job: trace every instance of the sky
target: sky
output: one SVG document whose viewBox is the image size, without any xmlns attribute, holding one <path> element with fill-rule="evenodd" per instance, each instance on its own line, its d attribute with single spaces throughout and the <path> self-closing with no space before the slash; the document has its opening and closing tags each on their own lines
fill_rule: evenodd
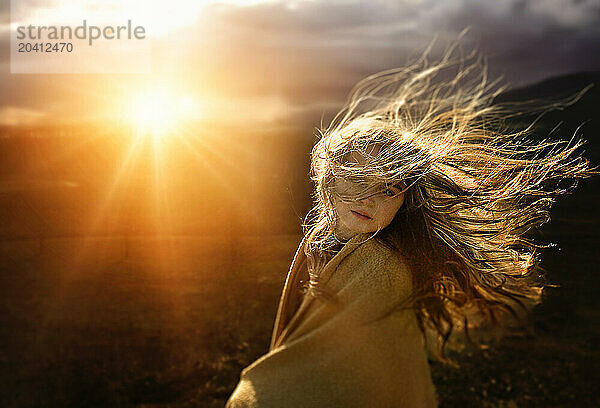
<svg viewBox="0 0 600 408">
<path fill-rule="evenodd" d="M 360 1 L 338 0 L 260 1 L 203 1 L 179 0 L 148 2 L 159 22 L 151 32 L 151 74 L 10 74 L 10 0 L 0 0 L 0 125 L 12 125 L 110 120 L 123 111 L 128 96 L 160 85 L 172 94 L 194 98 L 200 117 L 217 122 L 266 127 L 290 123 L 318 122 L 323 111 L 339 108 L 351 87 L 366 75 L 403 65 L 419 56 L 433 40 L 433 56 L 443 50 L 468 26 L 469 31 L 461 41 L 465 47 L 475 47 L 487 58 L 492 78 L 502 75 L 503 83 L 517 87 L 555 76 L 581 71 L 600 71 L 600 2 L 596 0 L 385 0 Z M 52 8 L 59 0 L 34 0 L 22 13 L 35 13 L 37 7 Z M 98 7 L 97 0 L 84 2 L 82 15 L 92 15 Z"/>
</svg>

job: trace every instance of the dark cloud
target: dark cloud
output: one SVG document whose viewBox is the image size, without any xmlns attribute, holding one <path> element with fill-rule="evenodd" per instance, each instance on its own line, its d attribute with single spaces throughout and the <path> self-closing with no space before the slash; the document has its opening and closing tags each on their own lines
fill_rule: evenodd
<svg viewBox="0 0 600 408">
<path fill-rule="evenodd" d="M 342 2 L 309 2 L 291 10 L 283 4 L 243 7 L 219 8 L 219 17 L 223 25 L 234 27 L 237 33 L 251 34 L 257 48 L 269 60 L 276 55 L 281 59 L 309 61 L 315 64 L 338 64 L 351 67 L 360 72 L 371 71 L 405 63 L 408 56 L 417 55 L 435 35 L 439 33 L 441 49 L 451 41 L 466 27 L 471 27 L 466 41 L 479 46 L 482 52 L 497 64 L 493 69 L 496 73 L 504 73 L 511 82 L 520 84 L 575 70 L 600 69 L 600 4 L 596 0 L 540 1 L 503 0 L 483 2 L 476 0 L 458 0 L 441 2 L 432 0 L 403 2 L 393 1 L 362 2 L 349 4 Z"/>
<path fill-rule="evenodd" d="M 482 53 L 489 57 L 492 73 L 504 74 L 508 81 L 516 85 L 521 85 L 551 76 L 576 71 L 600 69 L 600 14 L 590 12 L 590 1 L 556 3 L 556 8 L 547 7 L 542 10 L 536 9 L 531 2 L 524 3 L 515 0 L 507 10 L 496 10 L 484 7 L 480 4 L 473 4 L 462 14 L 451 19 L 448 25 L 449 31 L 457 31 L 469 24 L 471 28 L 473 41 L 479 45 Z M 562 6 L 563 17 L 557 16 L 562 12 L 558 6 Z"/>
<path fill-rule="evenodd" d="M 251 28 L 255 30 L 262 30 L 289 34 L 294 32 L 303 34 L 331 32 L 344 28 L 369 27 L 376 25 L 396 22 L 400 19 L 409 18 L 417 12 L 413 9 L 406 9 L 401 2 L 395 2 L 374 0 L 367 3 L 356 2 L 332 1 L 302 2 L 296 7 L 292 7 L 284 3 L 271 3 L 261 4 L 249 7 L 224 7 L 220 5 L 211 9 L 226 17 L 229 22 Z"/>
<path fill-rule="evenodd" d="M 345 4 L 341 2 L 309 2 L 291 10 L 283 4 L 272 4 L 249 7 L 220 7 L 209 10 L 207 14 L 220 23 L 209 32 L 200 28 L 198 36 L 212 38 L 215 45 L 228 47 L 259 56 L 262 62 L 255 59 L 252 63 L 273 74 L 279 68 L 314 71 L 317 82 L 327 83 L 321 75 L 324 67 L 360 74 L 406 63 L 407 59 L 419 54 L 437 33 L 440 51 L 466 27 L 471 27 L 465 42 L 478 45 L 484 55 L 496 64 L 492 69 L 498 74 L 503 73 L 512 83 L 521 84 L 541 79 L 547 76 L 583 69 L 600 69 L 600 51 L 600 39 L 600 17 L 596 1 L 565 2 L 479 1 L 471 0 L 442 2 L 433 1 L 411 2 L 377 2 Z"/>
<path fill-rule="evenodd" d="M 199 37 L 213 39 L 204 41 L 208 55 L 214 56 L 212 68 L 216 69 L 213 83 L 226 88 L 229 82 L 239 93 L 257 93 L 274 92 L 282 94 L 294 105 L 302 105 L 320 98 L 323 102 L 341 99 L 356 81 L 370 73 L 402 65 L 417 57 L 432 40 L 438 38 L 431 57 L 442 52 L 468 26 L 470 31 L 462 41 L 465 46 L 476 46 L 488 60 L 490 73 L 493 77 L 502 75 L 505 82 L 513 86 L 520 86 L 552 76 L 578 71 L 600 70 L 600 5 L 597 1 L 505 0 L 483 2 L 479 0 L 461 0 L 445 1 L 426 0 L 422 1 L 384 1 L 351 3 L 331 1 L 302 3 L 293 10 L 282 4 L 272 4 L 249 7 L 221 7 L 210 10 L 206 16 L 219 24 L 210 31 L 200 30 Z M 212 52 L 228 46 L 229 53 Z M 211 66 L 206 65 L 206 74 L 211 77 Z"/>
</svg>

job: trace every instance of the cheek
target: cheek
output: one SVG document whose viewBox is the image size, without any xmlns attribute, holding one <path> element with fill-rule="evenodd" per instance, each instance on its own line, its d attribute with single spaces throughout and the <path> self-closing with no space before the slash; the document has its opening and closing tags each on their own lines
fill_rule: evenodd
<svg viewBox="0 0 600 408">
<path fill-rule="evenodd" d="M 395 215 L 395 212 L 391 210 L 387 210 L 386 208 L 385 212 L 382 213 L 380 221 L 381 225 L 381 227 L 385 227 L 390 224 Z"/>
<path fill-rule="evenodd" d="M 342 201 L 338 199 L 335 199 L 333 203 L 334 210 L 336 214 L 340 219 L 344 219 L 347 217 L 347 213 L 350 211 L 349 206 L 349 204 Z"/>
<path fill-rule="evenodd" d="M 380 213 L 378 218 L 382 228 L 390 224 L 402 204 L 403 200 L 395 200 L 389 202 L 383 203 L 380 208 Z"/>
</svg>

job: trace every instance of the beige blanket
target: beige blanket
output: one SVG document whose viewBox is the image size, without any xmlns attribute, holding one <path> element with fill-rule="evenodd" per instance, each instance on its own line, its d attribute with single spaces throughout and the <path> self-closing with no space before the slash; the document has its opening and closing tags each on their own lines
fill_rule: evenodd
<svg viewBox="0 0 600 408">
<path fill-rule="evenodd" d="M 306 276 L 305 255 L 298 249 L 288 275 L 279 306 L 270 351 L 242 371 L 241 380 L 227 403 L 226 408 L 258 408 L 362 407 L 437 407 L 434 387 L 432 383 L 423 340 L 413 310 L 401 310 L 381 318 L 391 308 L 409 296 L 411 289 L 411 274 L 402 259 L 367 235 L 358 235 L 350 240 L 325 267 L 319 279 L 336 293 L 337 303 L 325 302 L 308 295 L 302 299 L 298 293 L 298 281 Z"/>
</svg>

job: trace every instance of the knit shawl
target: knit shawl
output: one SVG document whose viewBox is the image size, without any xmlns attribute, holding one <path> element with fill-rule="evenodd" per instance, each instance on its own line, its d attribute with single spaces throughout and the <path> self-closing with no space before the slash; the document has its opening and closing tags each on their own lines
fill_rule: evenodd
<svg viewBox="0 0 600 408">
<path fill-rule="evenodd" d="M 306 260 L 301 243 L 296 253 L 285 283 L 279 305 L 269 352 L 244 369 L 239 383 L 227 403 L 226 408 L 238 408 L 387 407 L 437 407 L 435 388 L 432 383 L 422 334 L 412 309 L 397 307 L 411 295 L 412 285 L 411 273 L 402 258 L 365 233 L 351 238 L 338 253 L 326 264 L 318 280 L 336 295 L 332 302 L 299 293 L 299 281 L 307 277 Z"/>
</svg>

